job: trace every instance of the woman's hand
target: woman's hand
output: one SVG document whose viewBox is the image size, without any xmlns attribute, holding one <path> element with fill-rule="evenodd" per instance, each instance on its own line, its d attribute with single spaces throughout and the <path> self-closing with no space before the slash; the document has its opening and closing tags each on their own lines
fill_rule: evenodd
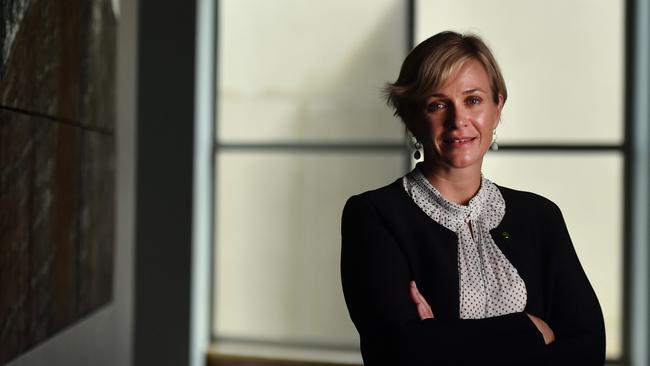
<svg viewBox="0 0 650 366">
<path fill-rule="evenodd" d="M 552 343 L 555 339 L 553 330 L 550 327 L 545 321 L 540 318 L 530 314 L 526 313 L 531 320 L 535 325 L 539 331 L 543 336 L 546 345 Z"/>
<path fill-rule="evenodd" d="M 415 281 L 410 281 L 410 292 L 411 298 L 416 305 L 420 319 L 423 320 L 425 319 L 434 318 L 432 311 L 429 305 L 424 298 L 419 292 L 416 285 Z"/>
<path fill-rule="evenodd" d="M 419 316 L 421 320 L 432 318 L 435 318 L 429 305 L 422 295 L 418 291 L 415 281 L 410 281 L 410 295 L 417 308 Z M 546 322 L 540 318 L 531 314 L 527 313 L 526 314 L 537 328 L 538 330 L 543 336 L 545 344 L 547 345 L 555 341 L 554 332 Z"/>
</svg>

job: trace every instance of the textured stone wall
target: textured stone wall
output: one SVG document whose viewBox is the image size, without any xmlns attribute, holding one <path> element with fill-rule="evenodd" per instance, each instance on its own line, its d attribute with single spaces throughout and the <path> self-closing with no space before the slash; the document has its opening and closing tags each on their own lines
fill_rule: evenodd
<svg viewBox="0 0 650 366">
<path fill-rule="evenodd" d="M 1 0 L 0 5 L 0 364 L 3 364 L 111 300 L 112 288 L 114 217 L 114 93 L 116 20 L 109 0 Z"/>
</svg>

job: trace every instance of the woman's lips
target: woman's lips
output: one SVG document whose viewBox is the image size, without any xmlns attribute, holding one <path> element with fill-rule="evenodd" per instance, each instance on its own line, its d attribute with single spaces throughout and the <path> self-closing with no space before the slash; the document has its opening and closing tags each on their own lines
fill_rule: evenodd
<svg viewBox="0 0 650 366">
<path fill-rule="evenodd" d="M 473 142 L 476 138 L 477 137 L 456 137 L 454 138 L 447 138 L 443 139 L 444 143 L 449 146 L 454 147 L 463 147 L 468 145 Z"/>
</svg>

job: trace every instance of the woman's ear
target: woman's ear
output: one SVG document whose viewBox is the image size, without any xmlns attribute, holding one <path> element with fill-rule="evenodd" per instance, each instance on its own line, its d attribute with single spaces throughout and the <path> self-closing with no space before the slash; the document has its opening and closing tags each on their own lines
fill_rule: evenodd
<svg viewBox="0 0 650 366">
<path fill-rule="evenodd" d="M 413 119 L 411 118 L 404 118 L 403 120 L 406 130 L 407 134 L 409 134 L 413 136 L 415 136 L 414 129 L 413 130 L 414 126 Z"/>
<path fill-rule="evenodd" d="M 407 131 L 412 136 L 419 140 L 420 135 L 421 137 L 422 130 L 421 132 L 422 127 L 421 118 L 422 118 L 421 114 L 411 111 L 411 113 L 403 119 L 403 121 L 406 127 Z"/>
<path fill-rule="evenodd" d="M 404 123 L 406 124 L 407 135 L 412 137 L 416 139 L 416 141 L 422 141 L 420 137 L 422 135 L 421 134 L 417 127 L 418 127 L 416 122 L 414 122 L 411 120 L 408 124 Z"/>
<path fill-rule="evenodd" d="M 497 111 L 496 122 L 494 128 L 496 128 L 500 122 L 501 118 L 501 114 L 505 101 L 503 95 L 499 94 L 498 98 Z"/>
</svg>

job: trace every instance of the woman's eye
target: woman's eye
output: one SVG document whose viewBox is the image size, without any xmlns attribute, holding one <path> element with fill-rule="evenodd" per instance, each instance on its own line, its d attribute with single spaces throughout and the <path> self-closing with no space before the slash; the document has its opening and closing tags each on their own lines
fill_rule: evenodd
<svg viewBox="0 0 650 366">
<path fill-rule="evenodd" d="M 467 104 L 472 105 L 477 105 L 481 103 L 481 98 L 474 96 L 467 98 Z"/>
<path fill-rule="evenodd" d="M 428 111 L 432 112 L 445 109 L 446 108 L 446 104 L 441 102 L 435 102 L 430 104 L 429 105 L 427 109 L 428 109 Z"/>
</svg>

